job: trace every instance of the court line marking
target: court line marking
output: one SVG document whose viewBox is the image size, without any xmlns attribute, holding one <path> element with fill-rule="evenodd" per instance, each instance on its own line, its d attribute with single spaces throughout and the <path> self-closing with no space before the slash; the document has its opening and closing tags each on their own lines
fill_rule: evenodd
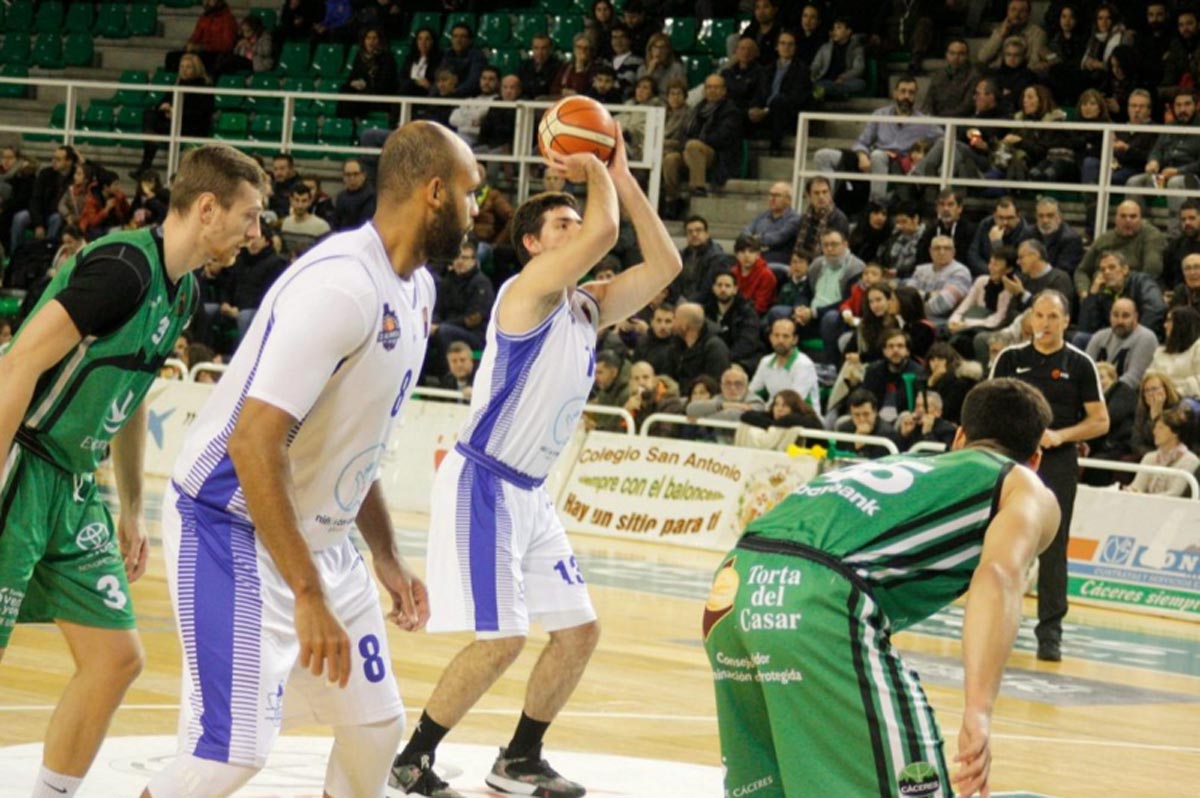
<svg viewBox="0 0 1200 798">
<path fill-rule="evenodd" d="M 1179 753 L 1200 754 L 1200 747 L 1140 743 L 1129 741 L 995 733 L 992 738 L 1018 741 L 1099 747 L 1111 747 Z M 698 715 L 679 715 L 648 713 L 624 713 L 568 710 L 560 713 L 559 717 L 592 718 L 610 718 L 632 720 L 659 720 L 716 723 L 716 716 Z M 179 710 L 179 704 L 125 704 L 118 709 L 130 711 L 158 711 Z M 55 705 L 0 705 L 0 712 L 53 711 Z M 474 714 L 489 715 L 517 715 L 518 709 L 477 708 L 470 711 Z M 420 707 L 406 707 L 407 712 L 416 712 Z M 952 711 L 946 713 L 960 715 Z"/>
</svg>

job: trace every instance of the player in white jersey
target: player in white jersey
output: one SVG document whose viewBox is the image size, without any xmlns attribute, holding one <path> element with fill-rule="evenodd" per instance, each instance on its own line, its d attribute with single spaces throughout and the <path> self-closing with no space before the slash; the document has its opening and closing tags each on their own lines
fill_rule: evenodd
<svg viewBox="0 0 1200 798">
<path fill-rule="evenodd" d="M 262 767 L 283 722 L 314 719 L 335 729 L 324 790 L 327 798 L 382 797 L 390 758 L 402 736 L 404 713 L 389 661 L 385 624 L 374 582 L 348 533 L 356 526 L 370 549 L 376 577 L 394 600 L 389 617 L 403 629 L 418 630 L 429 617 L 426 591 L 397 554 L 377 469 L 391 429 L 423 361 L 435 291 L 425 260 L 453 257 L 477 210 L 473 193 L 477 178 L 471 151 L 447 129 L 432 123 L 411 123 L 390 135 L 379 161 L 378 209 L 371 223 L 328 239 L 297 261 L 268 292 L 229 369 L 190 428 L 164 504 L 163 535 L 170 587 L 184 652 L 179 753 L 142 794 L 159 798 L 210 798 L 232 794 Z"/>
<path fill-rule="evenodd" d="M 541 757 L 542 737 L 573 691 L 599 638 L 596 616 L 567 536 L 543 482 L 573 432 L 594 380 L 596 332 L 640 310 L 681 271 L 680 257 L 666 229 L 629 171 L 619 134 L 618 147 L 608 168 L 592 155 L 553 156 L 547 168 L 574 182 L 587 182 L 587 205 L 582 221 L 570 194 L 548 193 L 529 198 L 517 211 L 512 225 L 513 244 L 524 268 L 500 289 L 489 326 L 482 364 L 474 382 L 470 420 L 439 469 L 434 483 L 426 573 L 432 606 L 430 631 L 476 631 L 477 639 L 461 651 L 444 672 L 406 748 L 395 758 L 389 783 L 399 795 L 416 794 L 438 798 L 459 796 L 431 769 L 439 742 L 521 653 L 532 619 L 538 620 L 551 637 L 529 679 L 522 714 L 514 735 L 485 779 L 493 789 L 548 798 L 583 796 L 585 788 L 560 776 Z M 616 242 L 619 200 L 632 222 L 646 260 L 609 281 L 574 287 Z"/>
</svg>

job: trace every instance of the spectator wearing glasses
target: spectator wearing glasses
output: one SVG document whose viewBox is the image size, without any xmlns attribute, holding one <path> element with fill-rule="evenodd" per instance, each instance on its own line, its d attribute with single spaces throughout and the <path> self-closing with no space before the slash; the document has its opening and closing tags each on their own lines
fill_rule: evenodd
<svg viewBox="0 0 1200 798">
<path fill-rule="evenodd" d="M 592 85 L 598 63 L 594 57 L 593 45 L 587 35 L 582 33 L 575 36 L 573 43 L 573 59 L 568 63 L 563 64 L 549 87 L 549 96 L 556 99 L 560 97 L 586 93 Z"/>
<path fill-rule="evenodd" d="M 376 199 L 374 189 L 369 183 L 362 161 L 352 157 L 343 163 L 342 172 L 344 189 L 337 195 L 334 206 L 334 229 L 341 230 L 359 227 L 374 216 Z"/>
<path fill-rule="evenodd" d="M 1029 69 L 1041 69 L 1046 63 L 1046 58 L 1049 53 L 1045 31 L 1038 25 L 1030 21 L 1031 0 L 1010 0 L 1004 20 L 996 25 L 987 41 L 980 48 L 977 59 L 980 65 L 985 68 L 999 68 L 1002 64 L 1001 51 L 1007 49 L 1010 39 L 1019 39 L 1022 45 L 1023 54 L 1027 54 Z"/>
</svg>

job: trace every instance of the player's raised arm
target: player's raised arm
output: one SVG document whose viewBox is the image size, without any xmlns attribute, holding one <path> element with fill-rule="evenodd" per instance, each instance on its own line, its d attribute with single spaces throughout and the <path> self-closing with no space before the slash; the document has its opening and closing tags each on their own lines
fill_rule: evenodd
<svg viewBox="0 0 1200 798">
<path fill-rule="evenodd" d="M 596 296 L 601 308 L 600 327 L 606 326 L 623 320 L 642 308 L 680 273 L 682 266 L 681 257 L 665 227 L 629 169 L 623 139 L 618 124 L 615 148 L 609 169 L 620 203 L 633 225 L 644 259 L 642 263 L 625 270 L 614 279 L 605 283 L 589 286 L 588 290 Z"/>
<path fill-rule="evenodd" d="M 990 759 L 990 720 L 1005 664 L 1019 628 L 1024 577 L 1039 553 L 1046 549 L 1053 540 L 1059 524 L 1059 509 L 1055 498 L 1030 469 L 1016 466 L 1005 479 L 997 512 L 986 532 L 981 557 L 970 584 L 963 631 L 963 649 L 965 705 L 956 758 L 958 769 L 954 777 L 955 786 L 962 795 L 987 794 Z"/>
<path fill-rule="evenodd" d="M 587 202 L 582 221 L 572 206 L 561 205 L 545 212 L 543 225 L 539 235 L 515 230 L 514 235 L 522 235 L 522 241 L 514 241 L 519 254 L 523 247 L 532 256 L 498 302 L 497 318 L 502 331 L 511 334 L 521 334 L 537 326 L 559 304 L 563 290 L 574 285 L 616 244 L 618 229 L 618 201 L 612 178 L 604 164 L 592 153 L 577 153 L 567 157 L 552 151 L 548 158 L 548 170 L 570 181 L 587 184 Z M 554 242 L 561 237 L 570 240 L 564 245 L 555 247 Z"/>
</svg>

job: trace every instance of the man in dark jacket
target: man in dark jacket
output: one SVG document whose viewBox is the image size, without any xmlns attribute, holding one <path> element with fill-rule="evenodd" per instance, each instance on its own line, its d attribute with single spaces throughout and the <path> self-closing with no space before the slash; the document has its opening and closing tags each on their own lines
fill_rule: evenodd
<svg viewBox="0 0 1200 798">
<path fill-rule="evenodd" d="M 893 330 L 884 337 L 883 358 L 869 365 L 866 369 L 861 387 L 874 395 L 878 402 L 881 414 L 886 420 L 895 419 L 899 413 L 913 410 L 915 406 L 916 382 L 925 375 L 920 364 L 910 357 L 908 334 L 901 330 Z"/>
<path fill-rule="evenodd" d="M 861 388 L 851 393 L 847 401 L 850 419 L 837 426 L 837 432 L 845 432 L 894 440 L 896 436 L 891 425 L 880 416 L 879 403 L 875 395 L 868 390 Z M 862 442 L 840 443 L 835 444 L 839 450 L 848 451 L 850 456 L 868 459 L 874 459 L 887 456 L 892 453 L 887 447 L 879 444 Z"/>
<path fill-rule="evenodd" d="M 363 163 L 354 157 L 343 163 L 343 180 L 345 188 L 336 198 L 334 210 L 334 218 L 332 226 L 335 230 L 344 230 L 358 227 L 374 216 L 376 201 L 374 189 L 369 185 Z"/>
<path fill-rule="evenodd" d="M 71 183 L 79 157 L 71 146 L 60 146 L 54 152 L 50 165 L 39 171 L 36 176 L 28 209 L 16 213 L 13 218 L 11 253 L 15 253 L 24 238 L 25 231 L 32 227 L 37 239 L 49 238 L 56 239 L 64 222 L 57 210 L 60 199 Z"/>
<path fill-rule="evenodd" d="M 1200 200 L 1189 198 L 1182 205 L 1179 214 L 1179 234 L 1170 238 L 1163 253 L 1163 265 L 1160 283 L 1165 290 L 1173 290 L 1183 282 L 1182 262 L 1190 254 L 1200 253 Z"/>
<path fill-rule="evenodd" d="M 673 152 L 665 156 L 662 169 L 665 198 L 672 202 L 678 200 L 685 166 L 692 196 L 706 196 L 708 187 L 710 167 L 712 171 L 712 182 L 720 186 L 738 171 L 741 159 L 741 146 L 743 130 L 742 113 L 727 96 L 725 80 L 718 74 L 711 74 L 705 80 L 704 87 L 705 101 L 690 111 L 684 126 L 683 137 L 685 143 L 683 153 Z"/>
<path fill-rule="evenodd" d="M 451 32 L 451 48 L 443 54 L 439 69 L 449 69 L 455 72 L 458 80 L 453 96 L 463 98 L 473 96 L 477 94 L 482 72 L 487 63 L 487 58 L 479 48 L 473 46 L 473 33 L 469 26 L 461 22 L 453 25 Z"/>
<path fill-rule="evenodd" d="M 233 266 L 223 272 L 224 279 L 220 281 L 220 303 L 217 310 L 220 315 L 236 322 L 239 341 L 244 337 L 266 293 L 288 265 L 288 260 L 276 252 L 269 237 L 261 236 L 251 240 L 238 254 Z"/>
<path fill-rule="evenodd" d="M 1163 132 L 1151 150 L 1142 174 L 1131 177 L 1127 182 L 1129 187 L 1184 189 L 1197 189 L 1200 184 L 1200 136 Z M 1173 102 L 1174 121 L 1172 126 L 1194 128 L 1197 122 L 1196 113 L 1197 107 L 1196 90 L 1191 88 L 1178 89 Z M 1176 196 L 1167 197 L 1173 225 L 1185 198 Z M 1139 202 L 1145 203 L 1145 197 L 1138 197 Z M 1196 12 L 1189 12 L 1194 20 Z"/>
<path fill-rule="evenodd" d="M 707 220 L 703 216 L 692 215 L 685 222 L 686 244 L 680 251 L 683 266 L 681 272 L 671 286 L 671 295 L 690 301 L 700 301 L 708 294 L 712 284 L 712 278 L 718 270 L 728 268 L 729 258 L 720 245 L 710 237 Z"/>
<path fill-rule="evenodd" d="M 476 245 L 472 240 L 463 244 L 458 254 L 443 277 L 438 289 L 425 368 L 426 374 L 438 377 L 446 371 L 446 355 L 449 345 L 455 341 L 464 341 L 474 349 L 482 349 L 485 342 L 486 330 L 495 295 L 490 279 L 479 270 Z"/>
<path fill-rule="evenodd" d="M 562 65 L 561 60 L 554 54 L 552 41 L 547 34 L 538 34 L 531 39 L 531 57 L 522 61 L 518 70 L 523 96 L 527 99 L 537 99 L 549 94 L 550 85 Z"/>
<path fill-rule="evenodd" d="M 1134 302 L 1140 324 L 1158 335 L 1163 334 L 1163 323 L 1167 310 L 1162 291 L 1154 278 L 1140 271 L 1132 271 L 1126 258 L 1121 252 L 1109 251 L 1100 257 L 1097 269 L 1097 277 L 1086 295 L 1081 298 L 1078 327 L 1083 333 L 1093 333 L 1109 325 L 1113 305 L 1119 298 L 1127 298 Z M 1082 343 L 1078 337 L 1072 340 L 1077 347 Z"/>
<path fill-rule="evenodd" d="M 649 324 L 649 328 L 635 346 L 632 359 L 634 363 L 642 361 L 650 363 L 656 374 L 670 374 L 673 365 L 675 347 L 673 333 L 675 322 L 675 306 L 664 301 L 655 308 Z"/>
<path fill-rule="evenodd" d="M 1022 218 L 1013 199 L 1007 196 L 998 199 L 992 218 L 982 220 L 968 250 L 966 264 L 974 276 L 987 275 L 987 265 L 993 249 L 1000 246 L 1015 247 L 1027 240 L 1035 237 L 1036 229 Z"/>
<path fill-rule="evenodd" d="M 776 44 L 777 56 L 766 70 L 761 84 L 762 90 L 748 115 L 752 124 L 766 124 L 770 132 L 770 150 L 776 154 L 781 154 L 783 137 L 795 134 L 798 114 L 811 103 L 813 86 L 809 65 L 796 57 L 796 37 L 791 31 L 784 31 L 779 34 Z"/>
<path fill-rule="evenodd" d="M 760 321 L 753 305 L 739 293 L 737 283 L 731 272 L 723 271 L 714 276 L 710 293 L 702 302 L 706 318 L 717 325 L 720 337 L 728 348 L 731 361 L 742 365 L 748 374 L 754 371 L 762 355 Z"/>
<path fill-rule="evenodd" d="M 929 116 L 962 117 L 968 116 L 974 109 L 973 94 L 980 75 L 977 66 L 970 61 L 968 44 L 964 39 L 955 37 L 947 42 L 945 57 L 946 65 L 933 75 L 921 110 Z"/>
<path fill-rule="evenodd" d="M 716 325 L 706 321 L 703 306 L 693 303 L 683 303 L 676 308 L 674 331 L 675 356 L 672 367 L 668 373 L 682 386 L 686 386 L 697 377 L 706 374 L 718 381 L 731 362 L 728 348 L 720 337 Z"/>
<path fill-rule="evenodd" d="M 1052 197 L 1044 197 L 1038 200 L 1036 207 L 1036 231 L 1033 238 L 1042 242 L 1047 249 L 1048 261 L 1054 266 L 1072 275 L 1084 256 L 1084 248 L 1081 234 L 1075 230 L 1063 219 L 1058 201 Z"/>
<path fill-rule="evenodd" d="M 925 232 L 917 246 L 917 253 L 928 253 L 934 237 L 945 236 L 953 240 L 956 253 L 968 253 L 978 226 L 963 216 L 964 205 L 963 198 L 958 191 L 949 188 L 941 191 L 937 196 L 935 218 L 932 224 L 926 224 Z"/>
<path fill-rule="evenodd" d="M 760 101 L 760 96 L 764 90 L 765 68 L 758 61 L 758 46 L 753 38 L 744 36 L 738 40 L 731 63 L 720 72 L 726 83 L 728 97 L 746 114 Z"/>
</svg>

